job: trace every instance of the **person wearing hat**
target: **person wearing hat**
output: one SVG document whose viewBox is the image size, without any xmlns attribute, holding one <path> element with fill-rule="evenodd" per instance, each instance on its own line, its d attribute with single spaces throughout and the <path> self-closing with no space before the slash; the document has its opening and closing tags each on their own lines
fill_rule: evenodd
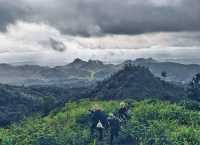
<svg viewBox="0 0 200 145">
<path fill-rule="evenodd" d="M 103 111 L 102 110 L 99 106 L 100 105 L 95 104 L 92 110 L 90 110 L 91 114 L 91 119 L 92 123 L 91 128 L 91 134 L 93 137 L 94 131 L 95 130 L 97 130 L 99 133 L 99 140 L 102 140 L 103 138 L 103 132 L 104 128 L 107 128 L 108 124 L 107 116 L 105 112 Z"/>
<path fill-rule="evenodd" d="M 110 113 L 108 119 L 109 124 L 110 128 L 110 145 L 113 145 L 114 138 L 117 137 L 118 137 L 120 129 L 120 123 L 119 119 L 115 116 L 114 115 L 113 113 Z"/>
<path fill-rule="evenodd" d="M 122 120 L 127 120 L 128 118 L 128 110 L 129 112 L 127 104 L 125 102 L 121 102 L 120 105 L 120 109 L 118 111 L 119 119 Z"/>
</svg>

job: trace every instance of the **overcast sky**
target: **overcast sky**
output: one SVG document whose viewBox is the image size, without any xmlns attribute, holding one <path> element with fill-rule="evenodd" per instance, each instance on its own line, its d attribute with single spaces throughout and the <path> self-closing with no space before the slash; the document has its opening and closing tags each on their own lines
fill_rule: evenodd
<svg viewBox="0 0 200 145">
<path fill-rule="evenodd" d="M 78 57 L 85 60 L 92 59 L 99 59 L 108 62 L 118 63 L 127 59 L 134 59 L 140 57 L 152 57 L 161 60 L 170 60 L 185 63 L 200 63 L 200 0 L 13 0 L 0 0 L 0 63 L 25 64 L 56 65 L 62 65 L 69 62 Z"/>
</svg>

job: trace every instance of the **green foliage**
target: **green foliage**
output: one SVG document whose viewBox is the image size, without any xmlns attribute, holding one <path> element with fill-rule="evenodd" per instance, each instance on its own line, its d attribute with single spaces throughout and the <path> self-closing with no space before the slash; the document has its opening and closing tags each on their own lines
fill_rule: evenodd
<svg viewBox="0 0 200 145">
<path fill-rule="evenodd" d="M 200 73 L 199 73 L 195 75 L 189 85 L 188 92 L 188 97 L 193 100 L 200 101 Z"/>
<path fill-rule="evenodd" d="M 185 96 L 185 93 L 183 88 L 177 86 L 164 81 L 159 78 L 154 76 L 150 71 L 149 69 L 141 66 L 135 66 L 128 63 L 127 63 L 123 69 L 114 74 L 110 77 L 101 82 L 90 92 L 88 96 L 92 98 L 99 98 L 111 100 L 112 99 L 119 99 L 130 98 L 140 100 L 148 98 L 152 98 L 152 96 L 155 98 L 164 100 L 177 101 L 183 99 L 183 96 Z"/>
<path fill-rule="evenodd" d="M 68 88 L 64 87 L 48 86 L 35 86 L 29 87 L 4 85 L 0 84 L 0 126 L 5 126 L 13 122 L 17 122 L 24 119 L 26 117 L 38 112 L 40 112 L 46 115 L 52 110 L 57 107 L 64 106 L 65 102 L 73 98 L 73 99 L 77 99 L 79 95 L 87 89 L 83 88 Z"/>
<path fill-rule="evenodd" d="M 116 144 L 123 145 L 196 145 L 200 144 L 200 112 L 192 110 L 186 109 L 186 106 L 174 104 L 168 102 L 153 100 L 135 101 L 129 100 L 131 108 L 131 119 L 125 124 L 123 124 L 120 132 L 120 136 L 115 140 Z M 112 112 L 119 107 L 119 101 L 99 101 L 81 100 L 78 102 L 70 102 L 65 105 L 65 107 L 56 110 L 50 113 L 47 117 L 35 116 L 26 120 L 19 124 L 14 124 L 4 129 L 0 129 L 1 145 L 93 145 L 97 145 L 101 142 L 95 139 L 90 137 L 89 127 L 90 123 L 89 124 L 88 110 L 95 104 L 99 104 L 103 108 L 106 113 Z M 109 135 L 107 132 L 104 141 L 100 144 L 108 144 Z"/>
<path fill-rule="evenodd" d="M 167 76 L 167 72 L 166 71 L 162 71 L 161 74 L 161 76 L 165 79 Z"/>
<path fill-rule="evenodd" d="M 41 105 L 43 108 L 43 110 L 42 110 L 45 115 L 46 115 L 54 108 L 56 100 L 56 98 L 51 96 L 46 96 L 42 98 L 42 105 Z"/>
<path fill-rule="evenodd" d="M 200 111 L 200 102 L 193 100 L 182 100 L 184 101 L 180 101 L 179 104 L 183 106 L 187 109 L 192 110 Z"/>
</svg>

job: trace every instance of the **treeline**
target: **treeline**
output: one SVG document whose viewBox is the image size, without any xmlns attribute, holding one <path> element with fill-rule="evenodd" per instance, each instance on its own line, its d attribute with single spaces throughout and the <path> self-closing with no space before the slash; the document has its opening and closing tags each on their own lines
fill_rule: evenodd
<svg viewBox="0 0 200 145">
<path fill-rule="evenodd" d="M 43 115 L 47 115 L 53 108 L 64 106 L 65 102 L 66 102 L 71 99 L 75 96 L 78 98 L 85 90 L 85 88 L 64 88 L 52 86 L 44 86 L 24 87 L 20 87 L 5 85 L 0 84 L 0 126 L 4 126 L 10 124 L 10 123 L 19 121 L 33 114 L 34 113 L 40 113 Z"/>
<path fill-rule="evenodd" d="M 165 100 L 177 101 L 185 98 L 186 94 L 183 87 L 178 86 L 164 81 L 159 78 L 154 76 L 149 70 L 148 68 L 140 66 L 136 66 L 131 64 L 127 64 L 123 69 L 112 75 L 108 78 L 101 82 L 99 82 L 95 89 L 92 90 L 89 95 L 91 98 L 104 99 L 121 99 L 128 98 L 140 100 L 147 98 L 157 98 Z"/>
</svg>

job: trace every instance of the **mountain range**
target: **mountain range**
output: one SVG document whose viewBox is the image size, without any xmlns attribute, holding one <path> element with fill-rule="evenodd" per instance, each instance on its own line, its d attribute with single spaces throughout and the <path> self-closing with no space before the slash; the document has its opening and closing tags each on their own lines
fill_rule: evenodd
<svg viewBox="0 0 200 145">
<path fill-rule="evenodd" d="M 94 99 L 104 99 L 108 100 L 119 99 L 136 99 L 140 100 L 153 98 L 158 99 L 173 101 L 181 100 L 185 95 L 184 89 L 174 84 L 164 81 L 159 78 L 154 76 L 149 70 L 149 69 L 142 66 L 137 66 L 130 64 L 126 64 L 122 69 L 114 73 L 108 77 L 103 80 L 91 85 L 82 87 L 63 86 L 49 85 L 20 86 L 4 85 L 0 83 L 0 125 L 4 126 L 12 122 L 18 121 L 34 113 L 40 113 L 46 115 L 50 111 L 55 108 L 62 106 L 68 101 L 77 100 L 85 98 Z M 74 63 L 70 64 L 72 68 L 77 67 L 77 69 L 83 67 L 85 68 L 88 64 L 88 62 L 84 62 L 77 59 Z M 95 62 L 95 65 L 93 65 L 93 70 L 98 69 L 97 65 L 101 65 L 102 68 L 109 65 L 104 65 L 99 62 Z M 91 69 L 91 65 L 87 68 Z"/>
<path fill-rule="evenodd" d="M 77 58 L 71 63 L 67 64 L 63 66 L 49 67 L 40 66 L 36 65 L 28 65 L 16 66 L 8 64 L 0 64 L 0 83 L 5 84 L 21 86 L 45 85 L 51 85 L 77 87 L 87 86 L 98 81 L 104 80 L 106 78 L 123 68 L 124 64 L 129 63 L 136 65 L 144 66 L 150 69 L 150 70 L 155 76 L 160 77 L 162 72 L 166 72 L 166 76 L 165 80 L 168 81 L 184 84 L 189 82 L 195 74 L 200 72 L 200 65 L 194 64 L 189 65 L 187 64 L 182 64 L 171 62 L 160 62 L 150 58 L 147 59 L 141 58 L 134 60 L 128 60 L 120 64 L 115 65 L 113 64 L 106 64 L 98 60 L 94 60 L 84 61 Z"/>
<path fill-rule="evenodd" d="M 150 69 L 150 70 L 155 76 L 162 77 L 162 72 L 166 72 L 166 81 L 175 82 L 183 84 L 185 84 L 191 81 L 194 75 L 195 75 L 198 73 L 200 73 L 200 65 L 196 64 L 183 64 L 172 62 L 160 62 L 151 58 L 146 59 L 142 58 L 140 58 L 133 61 L 130 60 L 129 62 L 134 63 L 132 64 L 144 66 Z"/>
<path fill-rule="evenodd" d="M 16 85 L 20 86 L 23 85 L 27 86 L 38 85 L 67 85 L 79 87 L 79 85 L 86 85 L 98 80 L 102 80 L 105 76 L 117 70 L 115 65 L 109 64 L 104 64 L 100 61 L 90 60 L 87 62 L 80 59 L 75 59 L 72 63 L 62 66 L 52 67 L 54 68 L 48 67 L 44 67 L 35 65 L 31 65 L 15 66 L 7 64 L 0 64 L 0 83 L 5 84 Z"/>
</svg>

